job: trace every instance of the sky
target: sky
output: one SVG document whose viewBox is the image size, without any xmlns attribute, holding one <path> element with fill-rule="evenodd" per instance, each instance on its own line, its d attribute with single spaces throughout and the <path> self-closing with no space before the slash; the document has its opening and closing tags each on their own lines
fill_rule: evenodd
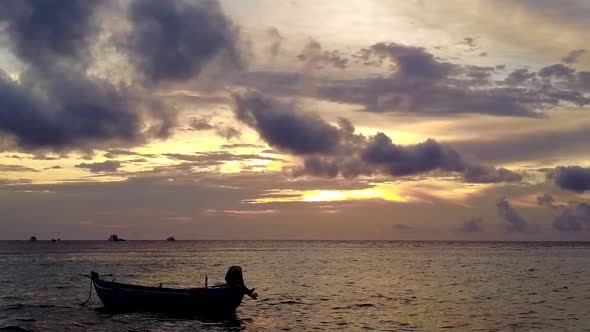
<svg viewBox="0 0 590 332">
<path fill-rule="evenodd" d="M 552 1 L 456 0 L 391 2 L 387 1 L 155 0 L 58 1 L 10 0 L 0 2 L 0 239 L 56 238 L 69 239 L 106 239 L 111 233 L 127 239 L 163 239 L 172 235 L 179 239 L 472 240 L 590 240 L 590 43 L 586 35 L 590 28 L 590 3 L 582 0 Z"/>
</svg>

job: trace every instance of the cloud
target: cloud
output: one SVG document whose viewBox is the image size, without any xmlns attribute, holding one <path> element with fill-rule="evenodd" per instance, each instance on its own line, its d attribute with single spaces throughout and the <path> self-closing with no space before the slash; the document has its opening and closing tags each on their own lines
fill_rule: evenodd
<svg viewBox="0 0 590 332">
<path fill-rule="evenodd" d="M 189 130 L 200 131 L 205 131 L 214 130 L 215 134 L 226 139 L 226 140 L 239 139 L 241 136 L 241 131 L 231 126 L 227 126 L 222 123 L 211 124 L 207 119 L 194 117 L 189 121 Z"/>
<path fill-rule="evenodd" d="M 354 78 L 314 77 L 312 89 L 301 89 L 297 83 L 301 80 L 301 75 L 290 73 L 251 73 L 239 79 L 237 83 L 276 95 L 287 96 L 303 95 L 336 102 L 361 105 L 367 112 L 400 113 L 431 116 L 449 116 L 457 114 L 483 114 L 497 116 L 530 117 L 542 117 L 546 111 L 561 105 L 575 105 L 580 107 L 590 104 L 590 99 L 585 95 L 585 91 L 590 91 L 590 72 L 576 72 L 573 68 L 560 64 L 549 65 L 536 72 L 525 69 L 517 69 L 506 75 L 500 72 L 505 66 L 488 66 L 461 65 L 438 58 L 424 48 L 394 43 L 380 42 L 351 55 L 354 62 L 363 65 L 392 71 L 384 75 Z M 307 62 L 322 53 L 321 43 L 310 39 L 299 58 Z"/>
<path fill-rule="evenodd" d="M 149 140 L 169 137 L 176 122 L 176 111 L 163 102 L 162 98 L 153 93 L 153 85 L 162 82 L 185 81 L 198 76 L 208 64 L 214 61 L 229 70 L 241 69 L 244 61 L 238 31 L 230 19 L 226 17 L 217 1 L 132 1 L 126 10 L 129 27 L 122 32 L 97 18 L 108 10 L 104 3 L 79 0 L 64 0 L 57 5 L 31 0 L 16 1 L 8 0 L 0 3 L 0 23 L 3 27 L 1 32 L 14 56 L 25 65 L 17 80 L 0 69 L 0 134 L 7 138 L 2 148 L 6 149 L 67 151 L 142 144 Z M 135 69 L 131 75 L 115 82 L 113 75 L 105 75 L 102 67 L 111 65 L 108 52 L 116 52 L 118 61 Z M 236 128 L 226 128 L 218 134 L 233 139 L 237 134 Z"/>
<path fill-rule="evenodd" d="M 385 43 L 381 42 L 373 45 L 368 49 L 361 50 L 361 58 L 366 61 L 375 56 L 380 57 L 385 57 L 391 60 L 394 66 L 396 76 L 402 79 L 409 80 L 418 80 L 422 79 L 426 80 L 439 79 L 444 78 L 459 67 L 455 65 L 447 62 L 440 62 L 430 53 L 423 48 L 410 46 L 394 43 Z"/>
<path fill-rule="evenodd" d="M 344 144 L 347 148 L 340 147 L 344 154 L 333 156 L 322 156 L 316 155 L 304 157 L 303 165 L 295 169 L 293 173 L 295 176 L 308 175 L 336 178 L 339 174 L 346 178 L 351 178 L 363 175 L 384 174 L 396 177 L 427 173 L 435 170 L 462 174 L 465 182 L 478 183 L 518 182 L 522 179 L 522 175 L 503 168 L 473 164 L 466 161 L 450 146 L 440 143 L 433 139 L 429 139 L 422 143 L 406 145 L 398 145 L 393 143 L 389 137 L 382 133 L 378 133 L 366 139 L 358 135 L 355 144 Z"/>
<path fill-rule="evenodd" d="M 291 169 L 294 176 L 309 175 L 334 178 L 340 175 L 346 178 L 362 175 L 383 174 L 394 176 L 403 176 L 424 173 L 436 170 L 449 172 L 464 173 L 465 181 L 483 183 L 520 181 L 522 176 L 503 168 L 498 169 L 466 162 L 450 145 L 440 143 L 433 139 L 429 139 L 422 143 L 407 145 L 394 144 L 387 135 L 380 133 L 367 137 L 356 133 L 353 125 L 347 119 L 340 119 L 337 127 L 328 123 L 316 115 L 299 110 L 293 102 L 281 101 L 275 98 L 268 97 L 256 92 L 234 93 L 234 111 L 238 119 L 252 128 L 271 146 L 283 151 L 303 157 L 303 165 Z"/>
<path fill-rule="evenodd" d="M 568 190 L 576 192 L 581 193 L 585 191 L 590 190 L 590 168 L 585 168 L 578 166 L 557 167 L 553 172 L 548 173 L 548 178 L 553 179 L 556 185 L 562 189 Z"/>
<path fill-rule="evenodd" d="M 122 165 L 120 161 L 107 160 L 103 162 L 87 163 L 82 163 L 74 166 L 74 167 L 85 169 L 93 173 L 103 173 L 101 172 L 109 173 L 116 172 Z"/>
<path fill-rule="evenodd" d="M 562 61 L 563 62 L 567 64 L 573 64 L 577 62 L 578 58 L 582 56 L 587 51 L 584 49 L 577 49 L 569 52 L 566 56 L 561 59 Z"/>
<path fill-rule="evenodd" d="M 282 102 L 272 98 L 268 98 L 257 92 L 247 92 L 243 94 L 234 94 L 234 113 L 239 120 L 258 132 L 261 137 L 272 147 L 295 154 L 328 153 L 336 148 L 339 143 L 340 135 L 338 128 L 328 124 L 315 115 L 307 113 L 299 112 L 294 104 Z"/>
<path fill-rule="evenodd" d="M 219 147 L 222 149 L 226 149 L 245 148 L 253 148 L 257 149 L 260 148 L 264 148 L 264 145 L 253 144 L 247 143 L 234 143 L 232 144 L 224 144 Z"/>
<path fill-rule="evenodd" d="M 498 215 L 507 222 L 506 227 L 506 231 L 510 233 L 521 232 L 525 232 L 528 230 L 529 226 L 525 219 L 521 217 L 513 207 L 511 207 L 509 202 L 506 198 L 502 197 L 496 204 Z"/>
<path fill-rule="evenodd" d="M 25 150 L 51 149 L 56 150 L 83 149 L 103 144 L 136 144 L 151 138 L 167 137 L 174 122 L 173 113 L 158 102 L 142 96 L 135 88 L 114 83 L 93 75 L 89 69 L 93 59 L 90 49 L 96 41 L 99 32 L 92 18 L 99 7 L 97 2 L 71 0 L 60 2 L 59 6 L 41 1 L 7 1 L 0 3 L 0 23 L 6 27 L 1 31 L 6 34 L 11 51 L 27 66 L 16 81 L 0 69 L 0 133 L 8 136 L 15 146 Z"/>
<path fill-rule="evenodd" d="M 553 196 L 547 193 L 545 193 L 542 195 L 537 197 L 537 203 L 542 206 L 553 207 L 555 200 Z"/>
<path fill-rule="evenodd" d="M 348 64 L 348 59 L 343 56 L 338 50 L 324 51 L 320 43 L 314 39 L 310 38 L 302 51 L 297 57 L 299 60 L 305 62 L 307 67 L 321 69 L 325 66 L 330 66 L 339 69 L 346 69 Z"/>
<path fill-rule="evenodd" d="M 6 24 L 5 31 L 10 39 L 15 52 L 21 60 L 39 67 L 46 65 L 53 67 L 52 62 L 62 57 L 81 58 L 86 58 L 87 44 L 89 36 L 96 32 L 90 20 L 96 7 L 98 6 L 98 2 L 79 0 L 68 0 L 60 2 L 58 6 L 43 1 L 27 0 L 7 0 L 0 3 L 0 21 Z"/>
<path fill-rule="evenodd" d="M 216 129 L 216 134 L 226 139 L 226 140 L 239 139 L 241 136 L 241 132 L 240 130 L 230 126 L 217 126 Z"/>
<path fill-rule="evenodd" d="M 258 154 L 237 154 L 224 151 L 220 151 L 216 152 L 207 152 L 191 154 L 169 153 L 162 154 L 169 158 L 191 162 L 189 166 L 206 166 L 219 165 L 227 161 L 235 161 L 258 160 L 281 161 L 283 159 L 257 155 Z"/>
<path fill-rule="evenodd" d="M 395 176 L 409 175 L 431 171 L 437 169 L 453 172 L 460 172 L 465 168 L 464 162 L 459 154 L 447 145 L 441 144 L 432 139 L 429 139 L 422 143 L 412 145 L 402 146 L 394 144 L 389 137 L 382 133 L 379 133 L 369 139 L 368 143 L 362 152 L 361 159 L 369 164 L 382 168 L 385 173 Z"/>
<path fill-rule="evenodd" d="M 59 165 L 57 165 L 53 166 L 44 168 L 44 170 L 60 169 L 63 169 L 63 167 Z"/>
<path fill-rule="evenodd" d="M 476 37 L 465 37 L 462 41 L 457 44 L 462 45 L 463 45 L 467 46 L 472 49 L 474 49 L 478 47 L 477 40 L 479 39 Z"/>
<path fill-rule="evenodd" d="M 505 168 L 496 168 L 488 166 L 480 165 L 470 165 L 465 168 L 464 175 L 466 182 L 477 183 L 488 183 L 511 182 L 518 182 L 522 180 L 522 175 L 509 170 Z"/>
<path fill-rule="evenodd" d="M 199 131 L 203 131 L 210 130 L 214 129 L 215 127 L 209 123 L 206 119 L 200 118 L 193 118 L 189 121 L 189 125 L 188 125 L 191 130 Z"/>
<path fill-rule="evenodd" d="M 555 230 L 563 233 L 578 232 L 590 227 L 590 205 L 586 203 L 578 203 L 580 204 L 571 203 L 567 205 L 561 204 L 555 206 L 555 200 L 553 196 L 547 193 L 537 197 L 538 204 L 546 207 L 557 213 L 553 218 L 552 225 Z"/>
<path fill-rule="evenodd" d="M 28 167 L 21 165 L 10 165 L 0 164 L 0 172 L 38 172 L 38 170 Z"/>
<path fill-rule="evenodd" d="M 146 154 L 133 151 L 125 149 L 120 149 L 117 148 L 113 149 L 109 149 L 103 156 L 110 159 L 116 158 L 120 156 L 129 156 L 148 157 L 153 158 L 157 156 L 158 155 L 152 154 Z"/>
<path fill-rule="evenodd" d="M 585 230 L 590 228 L 590 205 L 586 203 L 581 203 L 579 204 L 570 204 L 569 206 L 561 208 L 561 210 L 559 214 L 555 216 L 552 224 L 555 229 L 560 232 L 577 232 Z"/>
<path fill-rule="evenodd" d="M 584 121 L 580 121 L 578 126 L 573 128 L 569 127 L 561 127 L 555 126 L 543 127 L 538 130 L 531 131 L 525 130 L 519 133 L 519 129 L 523 129 L 523 126 L 514 123 L 512 130 L 515 134 L 505 133 L 496 137 L 482 137 L 478 139 L 462 139 L 452 142 L 453 146 L 463 154 L 475 156 L 479 161 L 500 163 L 507 162 L 539 160 L 554 157 L 565 157 L 577 154 L 587 150 L 590 146 L 590 126 Z"/>
<path fill-rule="evenodd" d="M 239 47 L 239 35 L 237 29 L 231 21 L 223 12 L 218 2 L 210 0 L 194 2 L 182 1 L 136 0 L 130 4 L 128 16 L 133 27 L 129 35 L 127 47 L 133 61 L 147 78 L 155 83 L 168 80 L 179 81 L 191 79 L 199 75 L 212 58 L 219 57 L 223 59 L 225 66 L 236 68 L 242 68 L 243 62 Z"/>
<path fill-rule="evenodd" d="M 283 38 L 276 27 L 270 27 L 266 32 L 266 36 L 268 39 L 269 44 L 268 49 L 269 52 L 273 60 L 279 54 Z"/>
<path fill-rule="evenodd" d="M 573 75 L 575 71 L 574 69 L 565 65 L 561 64 L 554 64 L 549 66 L 544 67 L 539 70 L 538 75 L 545 78 L 551 77 L 562 78 L 570 79 Z"/>
<path fill-rule="evenodd" d="M 461 232 L 466 233 L 476 233 L 483 232 L 483 229 L 484 230 L 482 226 L 483 222 L 483 218 L 479 217 L 481 218 L 472 218 L 464 221 L 462 226 L 460 229 Z"/>
<path fill-rule="evenodd" d="M 513 71 L 508 75 L 504 81 L 508 84 L 513 85 L 520 85 L 527 82 L 532 79 L 536 77 L 536 72 L 529 72 L 529 70 L 524 68 L 520 68 L 522 69 L 517 69 Z"/>
<path fill-rule="evenodd" d="M 552 224 L 555 229 L 561 232 L 574 232 L 582 230 L 582 224 L 580 223 L 579 216 L 575 215 L 571 210 L 567 209 L 557 216 L 556 216 Z"/>
</svg>

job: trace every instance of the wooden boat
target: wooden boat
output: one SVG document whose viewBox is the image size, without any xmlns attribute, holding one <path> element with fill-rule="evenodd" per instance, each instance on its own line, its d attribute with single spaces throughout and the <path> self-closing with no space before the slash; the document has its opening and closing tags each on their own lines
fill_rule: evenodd
<svg viewBox="0 0 590 332">
<path fill-rule="evenodd" d="M 107 310 L 118 312 L 147 311 L 162 312 L 181 315 L 190 314 L 223 316 L 232 314 L 241 303 L 244 295 L 248 295 L 255 300 L 257 296 L 253 289 L 249 289 L 244 285 L 242 271 L 239 266 L 231 266 L 226 275 L 226 284 L 210 287 L 180 289 L 160 287 L 152 287 L 128 284 L 105 280 L 101 279 L 98 273 L 92 271 L 89 276 L 94 287 L 98 296 Z"/>
</svg>

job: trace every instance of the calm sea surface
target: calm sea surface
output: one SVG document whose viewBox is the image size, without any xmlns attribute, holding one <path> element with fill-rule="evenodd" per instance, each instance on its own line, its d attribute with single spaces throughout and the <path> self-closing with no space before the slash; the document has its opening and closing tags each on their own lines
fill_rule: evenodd
<svg viewBox="0 0 590 332">
<path fill-rule="evenodd" d="M 0 242 L 0 330 L 57 331 L 178 331 L 200 330 L 211 331 L 236 330 L 268 331 L 289 330 L 477 331 L 590 331 L 590 243 L 412 242 L 318 241 L 137 241 L 117 242 L 97 241 L 27 242 Z M 224 321 L 201 321 L 194 319 L 175 319 L 155 314 L 139 313 L 109 315 L 100 310 L 101 304 L 95 293 L 86 307 L 79 306 L 88 296 L 89 280 L 77 275 L 94 270 L 102 274 L 113 273 L 118 281 L 175 287 L 192 287 L 202 285 L 207 274 L 210 284 L 222 282 L 227 268 L 232 265 L 242 265 L 247 286 L 256 288 L 260 300 L 244 299 L 234 318 Z"/>
</svg>

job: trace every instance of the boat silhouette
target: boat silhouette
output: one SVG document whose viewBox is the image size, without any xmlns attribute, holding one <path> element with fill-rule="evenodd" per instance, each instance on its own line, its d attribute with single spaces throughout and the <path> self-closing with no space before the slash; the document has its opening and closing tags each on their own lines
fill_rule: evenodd
<svg viewBox="0 0 590 332">
<path fill-rule="evenodd" d="M 98 273 L 93 271 L 88 275 L 82 275 L 90 278 L 98 296 L 108 311 L 117 312 L 148 311 L 183 315 L 188 314 L 220 316 L 233 314 L 242 301 L 244 294 L 255 300 L 257 296 L 253 289 L 248 289 L 244 284 L 242 270 L 240 266 L 231 266 L 225 276 L 226 284 L 208 287 L 206 283 L 204 287 L 188 288 L 183 289 L 162 287 L 161 283 L 159 287 L 152 287 L 122 283 L 102 279 Z"/>
</svg>

